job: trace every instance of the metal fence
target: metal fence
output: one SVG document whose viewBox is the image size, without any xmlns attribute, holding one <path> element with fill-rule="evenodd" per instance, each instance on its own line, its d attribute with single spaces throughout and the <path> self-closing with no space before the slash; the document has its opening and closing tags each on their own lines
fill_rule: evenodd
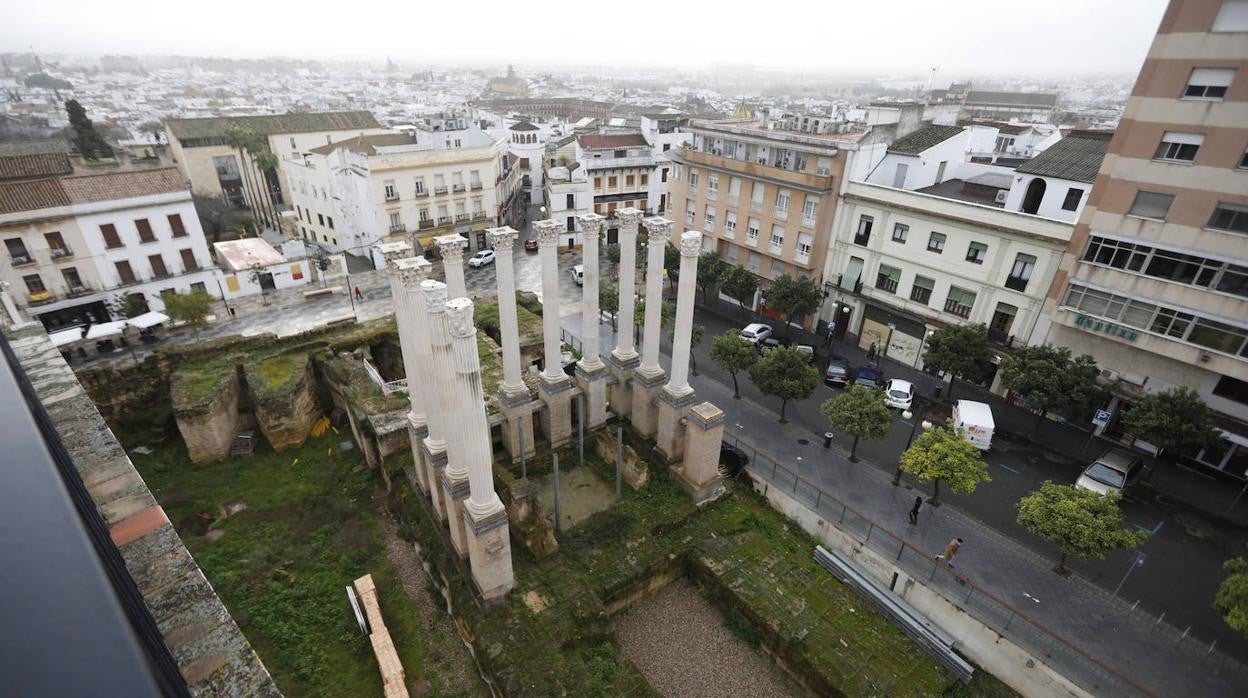
<svg viewBox="0 0 1248 698">
<path fill-rule="evenodd" d="M 735 436 L 725 436 L 734 444 L 752 454 L 747 469 L 751 474 L 786 492 L 815 511 L 825 520 L 856 539 L 876 553 L 890 560 L 912 578 L 918 580 L 979 621 L 1046 663 L 1078 685 L 1097 696 L 1135 696 L 1152 694 L 1148 689 L 1095 659 L 1014 607 L 944 565 L 936 563 L 930 554 L 897 537 L 845 503 Z M 1223 655 L 1214 653 L 1214 645 L 1204 645 L 1188 639 L 1188 634 L 1145 614 L 1146 619 L 1154 621 L 1154 632 L 1176 637 L 1175 650 L 1197 658 L 1209 668 L 1233 673 L 1239 678 L 1248 678 L 1243 666 Z"/>
</svg>

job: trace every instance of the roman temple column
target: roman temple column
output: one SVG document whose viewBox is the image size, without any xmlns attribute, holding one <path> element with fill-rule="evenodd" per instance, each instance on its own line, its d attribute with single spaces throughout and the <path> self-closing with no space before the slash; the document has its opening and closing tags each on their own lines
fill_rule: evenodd
<svg viewBox="0 0 1248 698">
<path fill-rule="evenodd" d="M 463 261 L 463 252 L 469 242 L 458 234 L 441 235 L 433 239 L 443 260 L 443 264 L 446 281 L 448 298 L 467 297 Z"/>
<path fill-rule="evenodd" d="M 473 316 L 473 304 L 468 298 L 457 298 L 446 302 L 444 314 L 450 338 L 454 367 L 455 402 L 452 409 L 458 429 L 463 431 L 462 455 L 468 471 L 469 495 L 463 506 L 463 521 L 467 534 L 467 545 L 472 577 L 483 597 L 489 600 L 501 598 L 514 586 L 507 514 L 503 504 L 495 492 L 492 470 L 492 452 Z M 452 453 L 453 464 L 456 454 Z"/>
<path fill-rule="evenodd" d="M 616 381 L 610 388 L 609 407 L 617 416 L 628 417 L 631 411 L 633 374 L 639 363 L 639 357 L 634 347 L 633 331 L 634 323 L 636 265 L 636 244 L 639 224 L 644 214 L 637 208 L 630 207 L 616 210 L 615 215 L 619 223 L 618 242 L 620 249 L 618 284 L 618 313 L 616 346 L 608 357 L 609 368 Z"/>
<path fill-rule="evenodd" d="M 681 457 L 685 438 L 681 420 L 685 409 L 695 403 L 694 393 L 688 382 L 689 365 L 698 259 L 701 249 L 703 235 L 698 232 L 690 231 L 682 234 L 679 242 L 680 260 L 677 304 L 674 322 L 674 336 L 669 380 L 658 396 L 657 447 L 670 459 L 675 460 Z"/>
<path fill-rule="evenodd" d="M 591 213 L 578 216 L 583 238 L 582 356 L 576 367 L 576 378 L 585 396 L 585 402 L 587 428 L 593 428 L 605 422 L 607 417 L 606 390 L 607 368 L 600 356 L 600 331 L 599 286 L 600 282 L 599 241 L 606 220 L 598 214 Z"/>
<path fill-rule="evenodd" d="M 441 487 L 446 507 L 447 517 L 453 545 L 461 557 L 467 557 L 467 544 L 464 517 L 463 504 L 469 493 L 468 472 L 464 452 L 465 432 L 455 420 L 452 408 L 456 403 L 455 367 L 446 319 L 447 285 L 440 282 L 427 280 L 420 285 L 429 321 L 433 359 L 431 368 L 436 380 L 435 400 L 430 411 L 442 411 L 446 420 L 446 466 L 441 475 Z"/>
<path fill-rule="evenodd" d="M 427 434 L 427 420 L 423 403 L 424 395 L 419 389 L 419 371 L 414 344 L 411 314 L 398 263 L 402 259 L 407 258 L 412 246 L 404 241 L 378 244 L 378 251 L 385 257 L 390 283 L 391 293 L 406 378 L 408 382 L 408 398 L 410 407 L 408 415 L 408 429 L 413 455 L 413 467 L 405 472 L 412 486 L 427 494 L 429 490 L 427 468 L 424 458 L 422 441 Z"/>
<path fill-rule="evenodd" d="M 506 421 L 503 426 L 505 446 L 513 459 L 519 459 L 521 444 L 527 456 L 534 453 L 532 410 L 532 397 L 523 380 L 519 340 L 514 273 L 514 248 L 518 233 L 515 229 L 505 226 L 487 230 L 490 243 L 496 254 L 495 266 L 497 279 L 500 341 L 503 357 L 503 381 L 499 388 L 500 407 Z"/>
<path fill-rule="evenodd" d="M 643 435 L 650 436 L 655 433 L 657 416 L 654 402 L 666 376 L 659 362 L 659 347 L 662 330 L 661 322 L 664 252 L 673 222 L 661 217 L 652 217 L 644 220 L 648 239 L 645 308 L 641 362 L 633 375 L 631 422 L 634 428 Z"/>
<path fill-rule="evenodd" d="M 419 437 L 420 461 L 425 469 L 424 481 L 435 512 L 442 521 L 447 519 L 447 501 L 440 485 L 442 472 L 447 464 L 446 444 L 447 419 L 437 405 L 436 378 L 433 369 L 433 354 L 428 314 L 421 286 L 432 272 L 432 264 L 422 257 L 400 259 L 395 262 L 402 284 L 403 303 L 399 311 L 407 316 L 409 336 L 414 358 L 408 377 L 409 396 L 414 400 L 419 400 L 424 408 L 423 413 L 408 419 L 413 435 Z"/>
<path fill-rule="evenodd" d="M 540 258 L 542 269 L 542 289 L 544 344 L 544 369 L 539 378 L 539 395 L 546 405 L 546 412 L 542 421 L 543 431 L 552 446 L 559 446 L 571 437 L 571 414 L 572 382 L 563 370 L 560 334 L 560 305 L 557 250 L 560 223 L 550 220 L 544 220 L 533 223 L 538 236 Z"/>
</svg>

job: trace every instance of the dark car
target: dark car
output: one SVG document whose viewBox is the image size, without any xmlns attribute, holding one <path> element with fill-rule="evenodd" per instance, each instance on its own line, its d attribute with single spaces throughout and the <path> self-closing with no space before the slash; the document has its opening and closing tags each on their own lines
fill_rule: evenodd
<svg viewBox="0 0 1248 698">
<path fill-rule="evenodd" d="M 526 252 L 531 251 L 538 251 L 538 241 L 534 238 L 532 239 L 528 239 L 524 241 L 524 249 Z"/>
<path fill-rule="evenodd" d="M 785 337 L 781 337 L 769 336 L 758 343 L 758 350 L 762 352 L 778 346 L 784 346 L 786 347 L 791 345 L 791 340 Z"/>
<path fill-rule="evenodd" d="M 824 374 L 824 381 L 826 385 L 837 387 L 844 387 L 849 384 L 850 370 L 849 364 L 845 359 L 833 358 L 829 363 Z"/>
<path fill-rule="evenodd" d="M 749 457 L 744 450 L 734 445 L 727 442 L 721 442 L 721 447 L 718 470 L 721 476 L 728 478 L 734 478 L 743 470 L 749 461 Z"/>
<path fill-rule="evenodd" d="M 878 369 L 870 366 L 866 366 L 859 369 L 856 377 L 853 383 L 874 389 L 882 387 L 884 383 L 884 378 L 882 372 Z"/>
</svg>

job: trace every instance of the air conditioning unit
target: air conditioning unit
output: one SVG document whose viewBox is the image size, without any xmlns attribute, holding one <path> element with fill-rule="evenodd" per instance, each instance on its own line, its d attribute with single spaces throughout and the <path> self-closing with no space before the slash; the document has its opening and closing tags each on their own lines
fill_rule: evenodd
<svg viewBox="0 0 1248 698">
<path fill-rule="evenodd" d="M 1099 375 L 1101 379 L 1111 383 L 1119 382 L 1120 376 L 1118 372 L 1110 369 L 1102 369 Z"/>
<path fill-rule="evenodd" d="M 1008 190 L 999 190 L 996 194 L 994 199 L 995 203 L 1004 204 L 1006 200 L 1008 194 Z"/>
</svg>

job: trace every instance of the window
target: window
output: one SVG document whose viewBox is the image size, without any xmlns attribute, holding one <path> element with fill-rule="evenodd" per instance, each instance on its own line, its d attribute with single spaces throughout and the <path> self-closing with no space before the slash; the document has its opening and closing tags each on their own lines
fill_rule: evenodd
<svg viewBox="0 0 1248 698">
<path fill-rule="evenodd" d="M 873 217 L 862 215 L 860 218 L 854 240 L 855 244 L 866 246 L 869 242 L 873 221 Z"/>
<path fill-rule="evenodd" d="M 414 190 L 416 195 L 419 196 L 426 194 L 425 183 L 423 177 L 418 177 L 415 181 L 415 188 Z"/>
<path fill-rule="evenodd" d="M 649 177 L 647 173 L 642 173 L 640 176 L 639 186 L 648 186 L 648 181 Z"/>
<path fill-rule="evenodd" d="M 434 185 L 434 194 L 445 194 L 447 191 L 444 174 L 435 174 Z"/>
<path fill-rule="evenodd" d="M 134 283 L 136 279 L 132 269 L 128 261 L 123 260 L 115 262 L 115 266 L 121 283 L 124 284 Z"/>
<path fill-rule="evenodd" d="M 1219 260 L 1205 258 L 1176 251 L 1111 239 L 1093 235 L 1082 258 L 1086 262 L 1139 273 L 1173 282 L 1209 288 L 1222 292 L 1248 297 L 1248 268 Z"/>
<path fill-rule="evenodd" d="M 927 246 L 927 250 L 938 253 L 943 253 L 946 240 L 946 235 L 938 232 L 931 232 Z"/>
<path fill-rule="evenodd" d="M 114 224 L 102 224 L 100 227 L 101 234 L 105 243 L 106 248 L 112 249 L 122 247 L 122 243 Z"/>
<path fill-rule="evenodd" d="M 385 199 L 388 201 L 397 200 L 399 197 L 393 180 L 388 180 L 384 182 Z"/>
<path fill-rule="evenodd" d="M 796 253 L 796 257 L 801 261 L 805 262 L 809 260 L 813 245 L 813 236 L 808 233 L 800 233 Z"/>
<path fill-rule="evenodd" d="M 575 194 L 567 194 L 565 208 L 568 209 L 576 209 L 575 198 Z"/>
<path fill-rule="evenodd" d="M 608 176 L 608 180 L 607 184 L 608 188 L 613 188 L 617 187 L 618 180 L 618 176 Z"/>
<path fill-rule="evenodd" d="M 635 179 L 635 175 L 627 175 L 625 178 L 625 185 L 630 188 L 634 186 Z"/>
<path fill-rule="evenodd" d="M 292 150 L 297 150 L 297 147 L 296 142 L 294 137 L 290 137 L 289 140 L 290 146 Z"/>
<path fill-rule="evenodd" d="M 1208 224 L 1210 228 L 1248 234 L 1248 206 L 1218 202 Z"/>
<path fill-rule="evenodd" d="M 1239 162 L 1237 167 L 1240 169 L 1248 169 L 1248 149 L 1246 149 Z"/>
<path fill-rule="evenodd" d="M 423 223 L 431 220 L 429 210 L 427 207 L 420 208 L 418 213 L 419 221 Z"/>
<path fill-rule="evenodd" d="M 789 208 L 791 194 L 789 190 L 783 189 L 779 189 L 777 193 L 775 206 L 777 210 L 787 212 Z"/>
<path fill-rule="evenodd" d="M 719 182 L 719 178 L 717 174 L 709 174 L 707 180 L 707 194 L 709 198 L 717 195 Z"/>
<path fill-rule="evenodd" d="M 1194 68 L 1185 87 L 1182 97 L 1186 99 L 1201 99 L 1222 100 L 1235 74 L 1235 68 Z"/>
<path fill-rule="evenodd" d="M 685 214 L 686 224 L 693 225 L 696 218 L 696 206 L 693 200 L 687 199 L 686 202 L 686 212 Z"/>
<path fill-rule="evenodd" d="M 30 255 L 23 241 L 19 238 L 12 238 L 4 240 L 13 264 L 17 265 L 28 264 L 34 261 Z"/>
<path fill-rule="evenodd" d="M 1248 382 L 1228 376 L 1221 376 L 1219 380 L 1215 385 L 1212 391 L 1213 395 L 1237 402 L 1241 404 L 1248 405 Z"/>
<path fill-rule="evenodd" d="M 138 219 L 134 221 L 137 230 L 140 242 L 145 243 L 154 242 L 156 239 L 150 223 L 147 219 Z"/>
<path fill-rule="evenodd" d="M 565 223 L 567 232 L 574 232 L 576 228 L 575 216 L 566 216 Z"/>
<path fill-rule="evenodd" d="M 734 176 L 730 179 L 728 194 L 730 202 L 735 204 L 738 199 L 740 193 L 742 180 L 738 177 Z"/>
<path fill-rule="evenodd" d="M 327 220 L 328 228 L 332 230 L 334 229 L 334 225 L 333 218 L 331 217 L 327 217 Z"/>
<path fill-rule="evenodd" d="M 987 245 L 976 242 L 970 242 L 965 260 L 977 264 L 983 264 L 987 251 Z"/>
<path fill-rule="evenodd" d="M 716 217 L 716 210 L 714 206 L 707 205 L 705 208 L 705 215 L 704 220 L 705 226 L 705 230 L 712 233 L 715 229 Z"/>
<path fill-rule="evenodd" d="M 158 254 L 149 256 L 149 262 L 154 278 L 163 278 L 169 275 L 162 256 Z"/>
<path fill-rule="evenodd" d="M 70 251 L 64 241 L 62 234 L 59 231 L 46 233 L 44 237 L 49 249 L 50 256 L 54 259 L 70 255 Z"/>
<path fill-rule="evenodd" d="M 901 270 L 897 268 L 881 264 L 878 271 L 875 285 L 877 289 L 884 291 L 891 294 L 895 294 L 899 285 L 901 274 Z"/>
<path fill-rule="evenodd" d="M 896 223 L 892 235 L 892 241 L 904 244 L 906 242 L 909 228 L 907 224 Z"/>
<path fill-rule="evenodd" d="M 977 295 L 971 291 L 954 286 L 951 286 L 944 307 L 945 311 L 965 319 L 969 317 Z"/>
<path fill-rule="evenodd" d="M 318 221 L 318 225 L 323 226 L 325 225 L 325 222 L 323 214 L 318 213 L 317 216 Z"/>
<path fill-rule="evenodd" d="M 171 214 L 166 217 L 172 231 L 172 236 L 176 238 L 186 236 L 187 234 L 182 220 L 180 214 Z"/>
<path fill-rule="evenodd" d="M 232 180 L 240 178 L 237 166 L 237 161 L 233 155 L 217 156 L 212 158 L 213 164 L 219 179 L 224 180 Z"/>
<path fill-rule="evenodd" d="M 933 279 L 916 275 L 910 293 L 910 299 L 925 305 L 929 303 L 934 286 L 934 281 Z"/>
<path fill-rule="evenodd" d="M 1244 346 L 1245 340 L 1248 336 L 1248 329 L 1231 325 L 1198 316 L 1186 340 L 1199 346 L 1217 351 L 1237 355 Z"/>
<path fill-rule="evenodd" d="M 682 181 L 683 175 L 683 166 L 678 164 L 674 164 L 672 168 L 673 176 L 676 181 Z"/>
<path fill-rule="evenodd" d="M 1062 204 L 1062 210 L 1071 211 L 1076 211 L 1084 193 L 1083 189 L 1071 187 L 1067 191 Z"/>
<path fill-rule="evenodd" d="M 758 220 L 754 218 L 749 218 L 747 225 L 747 243 L 751 245 L 756 245 L 760 229 L 760 224 Z"/>
<path fill-rule="evenodd" d="M 594 176 L 594 185 L 595 189 L 601 189 L 602 185 L 602 178 L 599 176 Z"/>
<path fill-rule="evenodd" d="M 1193 162 L 1198 151 L 1203 141 L 1203 134 L 1172 132 L 1165 132 L 1153 158 L 1163 160 L 1179 162 Z"/>
<path fill-rule="evenodd" d="M 669 172 L 668 168 L 662 168 L 660 172 L 661 177 L 660 181 L 664 183 L 668 181 L 668 172 Z"/>
<path fill-rule="evenodd" d="M 1248 31 L 1248 1 L 1242 0 L 1223 0 L 1222 4 L 1212 26 L 1212 32 L 1243 32 Z"/>
<path fill-rule="evenodd" d="M 188 272 L 197 270 L 199 266 L 192 249 L 188 248 L 180 250 L 180 255 L 184 271 Z"/>
<path fill-rule="evenodd" d="M 756 181 L 752 187 L 750 205 L 750 209 L 754 211 L 761 211 L 762 203 L 764 196 L 765 185 Z"/>
<path fill-rule="evenodd" d="M 809 226 L 814 226 L 817 216 L 818 198 L 812 195 L 807 195 L 804 204 L 802 214 L 802 224 Z"/>
<path fill-rule="evenodd" d="M 773 224 L 770 239 L 770 248 L 772 252 L 780 252 L 783 246 L 785 231 L 783 227 Z"/>
<path fill-rule="evenodd" d="M 86 290 L 78 271 L 73 267 L 61 269 L 63 278 L 70 293 L 74 293 Z"/>
<path fill-rule="evenodd" d="M 1159 220 L 1165 220 L 1169 210 L 1175 198 L 1173 194 L 1168 194 L 1139 190 L 1129 210 L 1128 215 Z"/>
<path fill-rule="evenodd" d="M 1025 291 L 1035 266 L 1037 259 L 1035 256 L 1019 253 L 1017 256 L 1005 283 L 1005 287 L 1021 292 Z"/>
<path fill-rule="evenodd" d="M 402 227 L 400 213 L 396 212 L 389 213 L 389 226 L 391 231 L 394 232 L 398 231 Z"/>
<path fill-rule="evenodd" d="M 737 214 L 733 211 L 727 211 L 725 216 L 724 233 L 725 237 L 731 237 L 735 234 L 735 230 L 737 222 Z"/>
<path fill-rule="evenodd" d="M 696 169 L 691 169 L 689 173 L 688 186 L 690 191 L 697 189 L 699 182 L 699 173 Z"/>
<path fill-rule="evenodd" d="M 27 287 L 28 291 L 32 296 L 46 292 L 46 289 L 39 274 L 32 274 L 22 277 Z"/>
</svg>

